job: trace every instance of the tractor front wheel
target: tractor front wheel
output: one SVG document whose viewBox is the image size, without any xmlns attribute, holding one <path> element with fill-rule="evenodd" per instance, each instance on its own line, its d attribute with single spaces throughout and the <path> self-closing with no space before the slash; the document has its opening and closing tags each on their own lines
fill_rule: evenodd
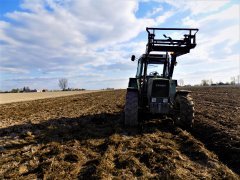
<svg viewBox="0 0 240 180">
<path fill-rule="evenodd" d="M 125 117 L 124 122 L 125 126 L 129 127 L 133 127 L 138 125 L 138 92 L 136 91 L 127 91 L 126 97 L 125 112 Z"/>
</svg>

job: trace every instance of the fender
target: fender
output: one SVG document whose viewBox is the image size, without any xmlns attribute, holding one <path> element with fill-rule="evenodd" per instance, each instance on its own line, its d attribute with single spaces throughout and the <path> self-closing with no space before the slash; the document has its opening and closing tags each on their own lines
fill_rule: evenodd
<svg viewBox="0 0 240 180">
<path fill-rule="evenodd" d="M 134 92 L 138 92 L 138 89 L 137 89 L 133 87 L 128 87 L 127 89 L 128 93 L 130 91 Z"/>
<path fill-rule="evenodd" d="M 132 88 L 130 89 L 134 88 L 132 89 L 138 89 L 137 78 L 129 78 L 128 88 Z"/>
<path fill-rule="evenodd" d="M 175 98 L 177 95 L 181 95 L 185 96 L 192 92 L 193 91 L 185 90 L 178 90 L 175 95 Z"/>
</svg>

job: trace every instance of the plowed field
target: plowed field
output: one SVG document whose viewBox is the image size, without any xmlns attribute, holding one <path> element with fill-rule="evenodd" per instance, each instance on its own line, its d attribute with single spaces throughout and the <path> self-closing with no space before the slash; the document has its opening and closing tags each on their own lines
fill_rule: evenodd
<svg viewBox="0 0 240 180">
<path fill-rule="evenodd" d="M 104 179 L 108 178 L 125 179 L 137 178 L 142 179 L 150 178 L 165 179 L 209 179 L 216 178 L 239 179 L 240 141 L 239 137 L 240 123 L 240 90 L 236 88 L 193 88 L 193 95 L 196 106 L 196 123 L 192 133 L 173 126 L 170 119 L 148 118 L 142 128 L 130 129 L 124 128 L 122 124 L 126 90 L 122 90 L 103 92 L 99 92 L 47 99 L 6 104 L 0 105 L 0 179 L 54 179 Z"/>
<path fill-rule="evenodd" d="M 205 88 L 192 88 L 189 90 L 193 91 L 192 95 L 194 99 L 195 103 L 196 114 L 195 127 L 192 133 L 198 139 L 205 143 L 206 147 L 210 150 L 215 152 L 219 156 L 220 160 L 226 164 L 236 172 L 240 175 L 240 87 L 235 87 L 223 88 L 217 87 L 215 88 L 207 87 Z"/>
</svg>

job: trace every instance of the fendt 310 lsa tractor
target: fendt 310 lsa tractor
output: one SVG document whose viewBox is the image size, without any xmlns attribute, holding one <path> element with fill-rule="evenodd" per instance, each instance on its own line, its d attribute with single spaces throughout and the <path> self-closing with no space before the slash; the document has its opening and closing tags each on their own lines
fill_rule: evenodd
<svg viewBox="0 0 240 180">
<path fill-rule="evenodd" d="M 194 104 L 189 91 L 183 90 L 176 90 L 177 84 L 177 80 L 172 79 L 174 68 L 177 63 L 176 58 L 187 53 L 196 46 L 196 38 L 195 36 L 199 29 L 179 28 L 146 28 L 148 35 L 148 41 L 146 47 L 146 52 L 138 60 L 137 72 L 135 78 L 129 78 L 129 82 L 126 95 L 125 114 L 125 118 L 124 122 L 126 126 L 137 126 L 139 123 L 139 113 L 147 113 L 171 116 L 176 124 L 184 128 L 191 128 L 194 122 Z M 169 37 L 162 33 L 169 33 L 173 35 L 178 35 L 182 33 L 181 38 L 175 38 Z M 132 61 L 136 60 L 134 54 L 131 59 Z M 158 38 L 159 34 L 161 34 L 162 38 Z"/>
</svg>

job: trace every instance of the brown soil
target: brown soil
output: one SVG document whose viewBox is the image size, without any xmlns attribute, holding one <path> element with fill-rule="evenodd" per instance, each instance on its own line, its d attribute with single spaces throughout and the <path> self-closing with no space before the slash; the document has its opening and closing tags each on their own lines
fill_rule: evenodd
<svg viewBox="0 0 240 180">
<path fill-rule="evenodd" d="M 240 87 L 223 88 L 217 87 L 214 88 L 210 87 L 202 88 L 190 88 L 195 104 L 196 116 L 194 129 L 192 133 L 196 138 L 203 142 L 208 149 L 215 152 L 219 156 L 220 160 L 237 173 L 240 174 Z"/>
<path fill-rule="evenodd" d="M 143 179 L 149 178 L 174 179 L 217 179 L 221 178 L 238 179 L 238 175 L 232 172 L 229 168 L 219 161 L 217 155 L 221 158 L 221 150 L 217 151 L 219 147 L 226 147 L 222 150 L 227 154 L 224 163 L 229 162 L 228 166 L 236 170 L 239 163 L 239 143 L 239 120 L 239 109 L 233 110 L 232 107 L 239 107 L 239 90 L 215 89 L 211 93 L 221 93 L 221 97 L 224 102 L 223 107 L 218 95 L 210 95 L 206 89 L 196 89 L 193 93 L 196 103 L 197 114 L 195 129 L 191 133 L 206 144 L 214 153 L 206 149 L 204 145 L 189 133 L 173 126 L 170 119 L 163 119 L 153 118 L 145 122 L 141 128 L 135 129 L 127 129 L 122 126 L 123 112 L 126 91 L 122 90 L 70 96 L 0 105 L 0 179 L 37 179 L 103 179 L 107 178 L 126 179 L 138 178 Z M 224 122 L 212 117 L 220 117 L 222 114 Z M 216 106 L 206 107 L 206 103 Z M 229 144 L 232 146 L 225 146 L 221 144 Z M 222 96 L 227 92 L 228 96 Z M 230 158 L 231 154 L 236 158 Z M 236 151 L 231 150 L 234 146 Z"/>
</svg>

